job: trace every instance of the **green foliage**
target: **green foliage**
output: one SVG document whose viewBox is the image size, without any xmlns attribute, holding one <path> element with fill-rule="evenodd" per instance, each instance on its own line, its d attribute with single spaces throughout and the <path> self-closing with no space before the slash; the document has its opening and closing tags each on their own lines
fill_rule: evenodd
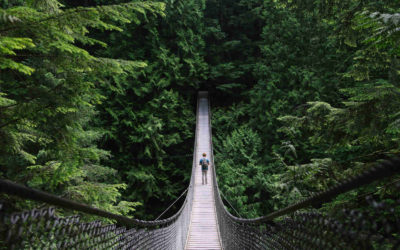
<svg viewBox="0 0 400 250">
<path fill-rule="evenodd" d="M 193 135 L 195 119 L 193 105 L 199 83 L 204 80 L 206 65 L 203 58 L 204 42 L 202 36 L 203 1 L 165 1 L 165 16 L 141 16 L 138 26 L 124 25 L 124 32 L 118 33 L 114 32 L 105 36 L 99 33 L 99 39 L 106 41 L 109 45 L 108 49 L 93 51 L 101 57 L 116 57 L 126 60 L 143 61 L 146 67 L 124 69 L 124 73 L 108 77 L 100 82 L 101 93 L 107 98 L 98 106 L 99 116 L 94 121 L 98 127 L 103 128 L 105 133 L 101 141 L 102 147 L 110 151 L 113 157 L 103 162 L 119 172 L 118 179 L 127 184 L 127 188 L 123 193 L 123 199 L 139 201 L 144 205 L 136 212 L 140 218 L 153 219 L 155 215 L 159 214 L 186 188 L 190 175 L 191 157 L 176 157 L 189 154 L 193 145 Z"/>
<path fill-rule="evenodd" d="M 219 177 L 218 182 L 222 192 L 227 198 L 235 209 L 243 216 L 248 217 L 255 217 L 259 212 L 263 211 L 264 205 L 260 200 L 261 196 L 264 200 L 266 193 L 264 190 L 268 189 L 268 184 L 265 180 L 265 175 L 267 171 L 260 166 L 260 160 L 259 156 L 261 149 L 261 141 L 259 135 L 252 130 L 246 127 L 240 127 L 231 132 L 233 133 L 223 140 L 215 140 L 215 146 L 220 149 L 216 153 L 217 156 L 215 160 L 218 164 L 217 173 Z"/>
<path fill-rule="evenodd" d="M 120 201 L 121 193 L 126 188 L 126 184 L 116 183 L 117 172 L 101 163 L 110 157 L 110 152 L 98 148 L 98 142 L 105 132 L 100 128 L 92 126 L 91 121 L 98 115 L 95 107 L 105 99 L 96 84 L 110 76 L 115 76 L 133 68 L 144 67 L 144 63 L 94 57 L 84 46 L 107 46 L 104 42 L 88 36 L 89 31 L 122 31 L 121 25 L 134 21 L 150 12 L 155 15 L 163 14 L 165 4 L 153 2 L 132 2 L 119 5 L 68 8 L 54 0 L 39 1 L 39 0 L 4 7 L 0 11 L 2 25 L 0 29 L 0 92 L 0 160 L 1 176 L 34 187 L 51 192 L 107 210 L 123 214 L 131 212 L 140 203 Z"/>
<path fill-rule="evenodd" d="M 138 217 L 150 219 L 163 210 L 187 186 L 191 159 L 186 156 L 193 145 L 195 92 L 200 88 L 208 89 L 212 94 L 214 139 L 219 180 L 222 192 L 241 215 L 249 217 L 260 216 L 299 200 L 369 168 L 374 161 L 400 153 L 399 47 L 400 6 L 397 1 L 385 0 L 374 1 L 280 0 L 267 1 L 255 0 L 182 0 L 157 2 L 88 0 L 81 4 L 73 1 L 31 0 L 27 1 L 3 1 L 0 6 L 0 160 L 1 176 L 121 214 L 135 212 Z M 328 212 L 344 207 L 365 206 L 358 198 L 370 192 L 390 202 L 398 197 L 391 185 L 382 182 L 346 194 L 321 208 Z M 397 182 L 395 176 L 386 181 Z"/>
<path fill-rule="evenodd" d="M 207 15 L 208 62 L 212 68 L 209 77 L 210 85 L 218 95 L 224 97 L 224 102 L 214 101 L 218 105 L 214 110 L 213 120 L 217 165 L 225 171 L 221 176 L 228 175 L 227 161 L 232 157 L 225 149 L 228 144 L 231 152 L 241 152 L 243 145 L 231 143 L 233 134 L 240 126 L 256 134 L 261 142 L 256 168 L 240 163 L 238 169 L 256 169 L 256 174 L 262 175 L 260 189 L 265 194 L 261 199 L 245 192 L 253 183 L 235 183 L 244 187 L 236 187 L 234 195 L 229 195 L 229 200 L 237 205 L 243 213 L 260 216 L 309 196 L 369 168 L 377 160 L 397 154 L 400 148 L 398 143 L 399 71 L 399 4 L 392 1 L 322 1 L 318 0 L 284 1 L 256 1 L 218 1 L 217 5 L 220 11 L 210 9 L 216 7 L 210 3 Z M 344 206 L 365 206 L 357 197 L 366 193 L 379 194 L 389 200 L 396 199 L 396 193 L 382 191 L 383 183 L 378 183 L 340 197 L 326 208 L 328 212 Z M 255 203 L 262 204 L 250 213 L 248 209 L 253 209 Z M 241 196 L 241 204 L 235 199 Z M 242 201 L 253 200 L 251 204 Z M 227 186 L 221 177 L 220 182 Z"/>
</svg>

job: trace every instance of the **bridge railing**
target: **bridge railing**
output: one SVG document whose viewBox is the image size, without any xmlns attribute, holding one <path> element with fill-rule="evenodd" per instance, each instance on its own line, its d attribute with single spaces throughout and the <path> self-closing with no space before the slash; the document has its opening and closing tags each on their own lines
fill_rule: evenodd
<svg viewBox="0 0 400 250">
<path fill-rule="evenodd" d="M 0 249 L 130 249 L 184 249 L 186 243 L 192 207 L 194 184 L 194 176 L 196 164 L 196 140 L 198 131 L 196 130 L 192 167 L 192 173 L 185 200 L 179 211 L 167 219 L 148 221 L 130 218 L 105 211 L 24 186 L 4 179 L 0 179 L 0 193 L 16 196 L 23 199 L 32 200 L 45 203 L 45 207 L 28 211 L 14 212 L 7 208 L 8 203 L 0 203 Z M 83 221 L 79 215 L 63 216 L 58 212 L 60 209 L 88 215 L 98 216 L 103 221 Z M 104 218 L 115 223 L 104 223 Z M 196 117 L 196 129 L 198 122 Z"/>
<path fill-rule="evenodd" d="M 356 210 L 343 210 L 334 215 L 321 213 L 311 207 L 318 207 L 341 194 L 383 178 L 392 176 L 400 172 L 400 158 L 383 161 L 364 173 L 344 181 L 337 185 L 323 192 L 316 194 L 311 197 L 262 217 L 251 219 L 239 218 L 233 215 L 226 209 L 218 186 L 214 160 L 213 149 L 211 149 L 213 188 L 219 229 L 223 248 L 231 250 L 238 249 L 386 249 L 391 248 L 400 249 L 400 218 L 394 216 L 394 211 L 399 211 L 400 205 L 400 199 L 393 204 L 388 204 L 384 202 L 377 202 L 371 198 L 366 198 L 372 209 L 368 213 Z M 210 130 L 211 128 L 211 112 L 209 103 Z M 210 143 L 212 148 L 212 137 Z"/>
<path fill-rule="evenodd" d="M 191 211 L 193 195 L 192 182 L 188 189 L 185 201 L 179 211 L 172 216 L 166 219 L 151 221 L 138 220 L 115 214 L 36 190 L 5 180 L 0 180 L 0 192 L 26 199 L 34 200 L 55 206 L 20 212 L 8 213 L 6 204 L 0 204 L 0 249 L 126 249 L 183 249 L 186 241 Z M 86 222 L 81 220 L 80 215 L 66 216 L 59 216 L 55 207 L 100 217 L 115 221 L 115 223 L 109 224 L 99 221 Z"/>
</svg>

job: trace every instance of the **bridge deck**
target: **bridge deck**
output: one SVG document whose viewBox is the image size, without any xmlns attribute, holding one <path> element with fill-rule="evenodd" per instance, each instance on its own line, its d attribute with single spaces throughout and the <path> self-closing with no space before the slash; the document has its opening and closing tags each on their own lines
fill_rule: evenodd
<svg viewBox="0 0 400 250">
<path fill-rule="evenodd" d="M 219 234 L 215 210 L 214 199 L 212 185 L 211 171 L 208 171 L 207 175 L 208 185 L 202 185 L 202 180 L 201 165 L 196 167 L 193 204 L 190 227 L 186 246 L 186 250 L 213 249 L 221 249 Z M 211 161 L 210 157 L 211 153 L 210 140 L 210 133 L 208 107 L 208 99 L 205 97 L 200 98 L 197 114 L 198 115 L 197 134 L 197 140 L 196 157 L 197 165 L 200 160 L 204 151 L 207 154 L 207 158 Z M 213 167 L 209 165 L 209 169 Z"/>
</svg>

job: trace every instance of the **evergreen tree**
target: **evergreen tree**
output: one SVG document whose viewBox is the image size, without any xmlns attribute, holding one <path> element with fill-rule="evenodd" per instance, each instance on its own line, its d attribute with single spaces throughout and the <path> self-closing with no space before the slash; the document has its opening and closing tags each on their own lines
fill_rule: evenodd
<svg viewBox="0 0 400 250">
<path fill-rule="evenodd" d="M 192 162 L 193 135 L 195 118 L 194 109 L 197 88 L 204 79 L 207 66 L 203 58 L 204 41 L 202 37 L 203 29 L 203 14 L 204 2 L 196 0 L 165 2 L 165 16 L 147 15 L 139 19 L 139 25 L 125 24 L 123 33 L 99 34 L 110 46 L 105 50 L 94 51 L 99 57 L 115 57 L 127 60 L 138 60 L 144 62 L 140 69 L 133 68 L 101 82 L 101 93 L 107 98 L 98 106 L 99 115 L 95 122 L 96 126 L 104 129 L 104 135 L 101 141 L 102 148 L 109 150 L 113 157 L 103 162 L 118 171 L 120 180 L 128 185 L 123 195 L 124 199 L 140 201 L 143 205 L 138 212 L 138 217 L 151 219 L 163 211 L 188 185 Z"/>
<path fill-rule="evenodd" d="M 0 157 L 1 177 L 58 194 L 118 213 L 128 213 L 138 203 L 122 201 L 117 203 L 122 190 L 126 188 L 126 184 L 115 182 L 116 171 L 101 164 L 102 160 L 110 157 L 110 153 L 97 147 L 97 142 L 102 136 L 102 131 L 90 125 L 90 121 L 96 116 L 95 106 L 101 103 L 105 98 L 98 89 L 99 73 L 105 78 L 117 74 L 121 74 L 128 68 L 136 67 L 138 63 L 95 57 L 82 47 L 87 46 L 107 46 L 104 42 L 88 36 L 89 30 L 109 31 L 113 30 L 122 31 L 120 26 L 138 18 L 147 12 L 162 14 L 164 5 L 160 3 L 146 2 L 134 2 L 117 5 L 107 5 L 103 6 L 67 8 L 55 0 L 38 0 L 9 5 L 3 2 L 3 7 L 0 11 L 1 16 L 0 41 Z"/>
</svg>

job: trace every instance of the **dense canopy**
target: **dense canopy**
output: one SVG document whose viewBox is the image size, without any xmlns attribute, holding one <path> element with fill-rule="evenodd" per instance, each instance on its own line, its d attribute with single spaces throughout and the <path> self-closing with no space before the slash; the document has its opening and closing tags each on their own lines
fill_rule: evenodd
<svg viewBox="0 0 400 250">
<path fill-rule="evenodd" d="M 151 1 L 97 0 L 74 1 L 60 0 L 2 0 L 0 6 L 0 177 L 5 178 L 117 213 L 145 219 L 154 219 L 185 189 L 190 175 L 194 134 L 196 94 L 197 90 L 209 90 L 211 98 L 214 144 L 220 189 L 237 211 L 246 218 L 260 216 L 309 196 L 369 168 L 378 160 L 397 155 L 400 150 L 400 67 L 400 2 L 391 0 L 172 0 Z M 343 194 L 320 210 L 329 212 L 345 207 L 365 207 L 363 196 L 373 195 L 390 203 L 400 198 L 396 185 L 400 180 L 397 175 L 383 181 Z M 6 196 L 19 209 L 38 205 Z M 394 214 L 400 217 L 400 208 Z"/>
</svg>

